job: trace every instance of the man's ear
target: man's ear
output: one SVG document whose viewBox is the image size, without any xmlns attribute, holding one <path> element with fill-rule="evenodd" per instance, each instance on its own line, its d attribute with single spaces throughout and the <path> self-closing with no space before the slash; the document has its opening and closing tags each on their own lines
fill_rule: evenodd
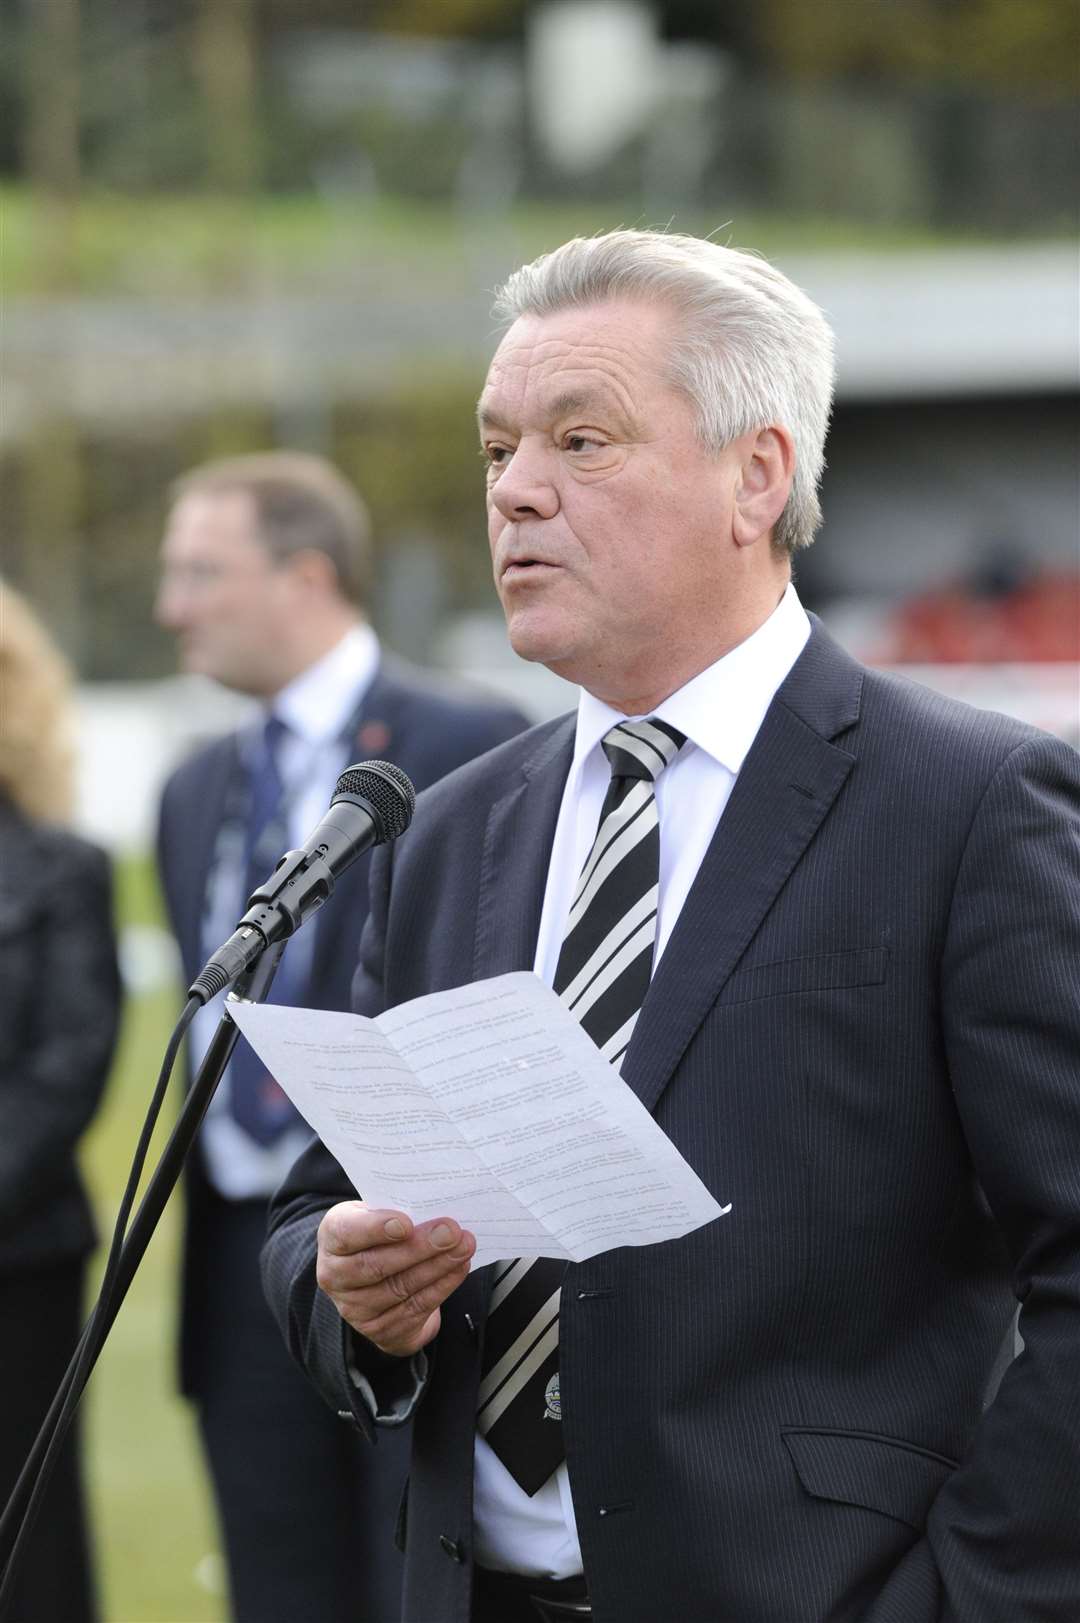
<svg viewBox="0 0 1080 1623">
<path fill-rule="evenodd" d="M 792 436 L 786 428 L 775 425 L 745 436 L 745 450 L 735 495 L 733 518 L 733 534 L 737 545 L 748 546 L 771 533 L 782 512 L 790 494 L 795 464 L 795 452 Z"/>
<path fill-rule="evenodd" d="M 334 595 L 338 590 L 338 578 L 334 564 L 326 553 L 314 548 L 303 548 L 289 556 L 287 563 L 294 579 L 308 592 L 320 596 Z"/>
</svg>

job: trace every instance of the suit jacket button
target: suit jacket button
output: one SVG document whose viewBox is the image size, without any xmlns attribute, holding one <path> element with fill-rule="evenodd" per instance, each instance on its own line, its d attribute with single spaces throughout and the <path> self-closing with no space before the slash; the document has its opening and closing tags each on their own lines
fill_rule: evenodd
<svg viewBox="0 0 1080 1623">
<path fill-rule="evenodd" d="M 465 1558 L 461 1542 L 453 1539 L 444 1534 L 439 1537 L 440 1545 L 445 1554 L 457 1563 L 462 1563 Z"/>
</svg>

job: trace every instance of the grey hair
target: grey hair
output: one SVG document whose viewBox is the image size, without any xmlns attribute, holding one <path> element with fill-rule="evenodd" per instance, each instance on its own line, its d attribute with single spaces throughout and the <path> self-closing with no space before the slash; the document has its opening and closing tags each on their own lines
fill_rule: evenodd
<svg viewBox="0 0 1080 1623">
<path fill-rule="evenodd" d="M 834 385 L 834 343 L 831 329 L 819 308 L 781 272 L 759 256 L 695 237 L 644 230 L 619 230 L 589 238 L 575 238 L 517 270 L 496 292 L 493 317 L 507 324 L 526 314 L 545 315 L 614 298 L 637 297 L 666 301 L 682 320 L 669 357 L 669 378 L 696 407 L 700 438 L 707 448 L 718 451 L 745 433 L 780 424 L 789 430 L 796 446 L 792 491 L 774 530 L 774 546 L 789 554 L 810 545 L 822 520 L 818 495 Z"/>
</svg>

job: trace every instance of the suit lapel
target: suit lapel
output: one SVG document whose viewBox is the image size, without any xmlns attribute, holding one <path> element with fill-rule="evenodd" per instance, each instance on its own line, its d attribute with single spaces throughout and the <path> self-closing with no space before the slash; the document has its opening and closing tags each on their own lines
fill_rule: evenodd
<svg viewBox="0 0 1080 1623">
<path fill-rule="evenodd" d="M 687 1046 L 831 807 L 855 761 L 854 755 L 830 741 L 857 719 L 862 672 L 815 623 L 812 638 L 776 695 L 738 777 L 720 823 L 655 974 L 621 1074 L 650 1110 L 654 1108 Z"/>
<path fill-rule="evenodd" d="M 178 916 L 177 929 L 185 962 L 201 964 L 205 956 L 202 938 L 204 908 L 209 875 L 219 829 L 224 818 L 229 785 L 239 767 L 239 747 L 236 737 L 228 737 L 209 757 L 205 774 L 200 776 L 186 805 L 187 839 L 181 849 L 186 852 L 185 869 L 177 893 Z"/>
<path fill-rule="evenodd" d="M 493 804 L 488 817 L 482 855 L 473 972 L 476 979 L 533 966 L 552 841 L 566 779 L 572 759 L 576 717 L 572 715 L 562 719 L 539 744 L 510 790 Z"/>
<path fill-rule="evenodd" d="M 387 658 L 383 655 L 360 705 L 346 754 L 348 765 L 375 759 L 399 760 L 398 740 L 401 729 L 402 711 L 408 700 L 408 689 L 394 680 L 392 663 L 387 671 Z M 333 969 L 339 958 L 346 932 L 357 935 L 357 915 L 366 916 L 368 905 L 368 881 L 371 853 L 366 851 L 338 880 L 335 889 L 335 906 L 324 909 L 316 918 L 316 934 L 310 981 L 313 997 L 316 989 L 337 984 Z"/>
<path fill-rule="evenodd" d="M 394 661 L 388 656 L 381 655 L 375 674 L 363 698 L 356 718 L 354 738 L 348 753 L 349 762 L 388 758 L 396 761 L 399 747 L 399 733 L 403 707 L 407 706 L 410 696 L 408 686 L 395 677 Z"/>
<path fill-rule="evenodd" d="M 354 964 L 359 933 L 358 918 L 366 917 L 368 909 L 368 881 L 371 853 L 366 851 L 335 881 L 334 906 L 324 909 L 315 919 L 315 938 L 307 996 L 312 1006 L 321 1007 L 328 996 L 333 1007 L 338 1003 L 342 963 Z M 346 931 L 353 939 L 346 943 Z"/>
<path fill-rule="evenodd" d="M 563 792 L 573 755 L 576 715 L 570 715 L 558 723 L 525 763 L 511 789 L 492 804 L 485 828 L 472 979 L 481 979 L 514 970 L 529 970 L 533 967 L 552 842 Z M 490 1265 L 474 1271 L 461 1289 L 468 1294 L 465 1305 L 486 1317 L 495 1269 Z"/>
</svg>

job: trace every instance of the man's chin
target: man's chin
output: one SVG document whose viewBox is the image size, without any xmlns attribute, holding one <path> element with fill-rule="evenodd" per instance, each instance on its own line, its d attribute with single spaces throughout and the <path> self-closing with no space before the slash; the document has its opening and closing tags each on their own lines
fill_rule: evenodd
<svg viewBox="0 0 1080 1623">
<path fill-rule="evenodd" d="M 180 670 L 183 675 L 201 679 L 233 691 L 243 691 L 236 680 L 236 673 L 221 666 L 219 662 L 205 658 L 200 658 L 197 653 L 182 654 L 180 660 Z"/>
<path fill-rule="evenodd" d="M 218 683 L 225 686 L 229 685 L 227 680 L 219 671 L 212 662 L 203 661 L 195 657 L 181 658 L 180 669 L 184 675 Z"/>
<path fill-rule="evenodd" d="M 510 646 L 518 657 L 526 661 L 550 666 L 555 661 L 561 661 L 566 652 L 552 636 L 546 635 L 540 628 L 515 626 L 512 621 L 508 629 Z"/>
</svg>

